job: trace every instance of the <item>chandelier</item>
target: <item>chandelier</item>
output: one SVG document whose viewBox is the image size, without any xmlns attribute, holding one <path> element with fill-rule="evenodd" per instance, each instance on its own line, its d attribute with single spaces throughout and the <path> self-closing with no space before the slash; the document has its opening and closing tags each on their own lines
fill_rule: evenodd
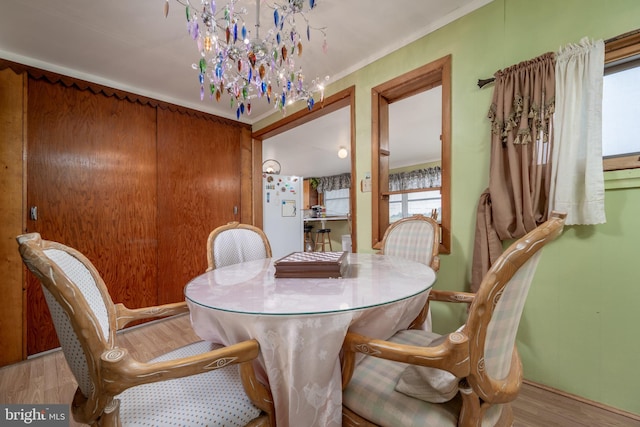
<svg viewBox="0 0 640 427">
<path fill-rule="evenodd" d="M 201 56 L 198 62 L 191 66 L 196 70 L 200 85 L 200 97 L 202 101 L 206 96 L 219 102 L 222 97 L 230 96 L 230 107 L 236 110 L 236 117 L 251 113 L 251 103 L 262 98 L 284 114 L 287 105 L 300 100 L 306 101 L 307 108 L 311 110 L 315 104 L 314 93 L 319 93 L 319 101 L 324 97 L 324 82 L 319 77 L 308 82 L 301 67 L 296 68 L 295 57 L 303 54 L 303 41 L 310 41 L 313 30 L 324 34 L 322 49 L 326 54 L 327 48 L 325 28 L 311 28 L 307 15 L 318 3 L 314 0 L 276 0 L 267 6 L 273 10 L 273 24 L 264 37 L 260 33 L 260 3 L 268 0 L 256 0 L 256 18 L 254 32 L 247 27 L 245 20 L 248 11 L 236 0 L 230 0 L 221 8 L 217 8 L 215 0 L 201 0 L 197 8 L 192 4 L 197 0 L 175 0 L 185 8 L 188 33 L 196 43 Z M 165 0 L 164 13 L 167 17 L 169 9 L 169 0 Z"/>
</svg>

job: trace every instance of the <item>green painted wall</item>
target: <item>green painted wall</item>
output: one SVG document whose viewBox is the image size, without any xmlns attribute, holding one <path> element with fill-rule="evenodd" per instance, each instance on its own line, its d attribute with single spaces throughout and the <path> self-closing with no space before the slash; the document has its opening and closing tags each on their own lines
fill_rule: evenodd
<svg viewBox="0 0 640 427">
<path fill-rule="evenodd" d="M 640 324 L 640 283 L 637 264 L 640 260 L 640 172 L 607 173 L 606 211 L 608 222 L 604 225 L 567 227 L 563 236 L 544 253 L 528 299 L 518 336 L 518 345 L 523 361 L 525 378 L 640 415 L 640 334 L 637 329 Z M 371 168 L 370 92 L 372 87 L 448 54 L 452 54 L 452 253 L 442 257 L 436 289 L 468 290 L 477 199 L 488 183 L 489 145 L 489 124 L 486 117 L 493 88 L 478 89 L 477 79 L 490 77 L 498 70 L 558 48 L 586 36 L 606 39 L 640 27 L 640 0 L 495 0 L 486 6 L 375 62 L 331 85 L 327 95 L 352 85 L 356 86 L 356 175 L 359 182 Z M 371 193 L 357 192 L 357 231 L 359 252 L 371 252 Z M 440 332 L 449 331 L 464 321 L 464 310 L 440 304 L 434 307 L 434 329 Z M 275 115 L 253 127 L 257 130 L 276 120 Z"/>
</svg>

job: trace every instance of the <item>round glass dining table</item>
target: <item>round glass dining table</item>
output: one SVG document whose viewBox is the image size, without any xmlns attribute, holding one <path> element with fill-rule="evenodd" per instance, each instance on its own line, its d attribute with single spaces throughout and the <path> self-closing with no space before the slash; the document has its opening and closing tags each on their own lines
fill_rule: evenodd
<svg viewBox="0 0 640 427">
<path fill-rule="evenodd" d="M 259 342 L 261 349 L 256 368 L 262 381 L 269 385 L 274 398 L 277 425 L 281 427 L 316 426 L 341 426 L 342 397 L 339 354 L 347 330 L 385 340 L 399 330 L 406 329 L 423 308 L 436 276 L 434 271 L 426 265 L 397 257 L 373 254 L 352 254 L 347 255 L 347 266 L 341 278 L 275 278 L 274 259 L 251 261 L 212 270 L 193 279 L 185 286 L 185 297 L 190 309 L 192 324 L 196 333 L 203 339 L 228 345 L 253 338 Z"/>
</svg>

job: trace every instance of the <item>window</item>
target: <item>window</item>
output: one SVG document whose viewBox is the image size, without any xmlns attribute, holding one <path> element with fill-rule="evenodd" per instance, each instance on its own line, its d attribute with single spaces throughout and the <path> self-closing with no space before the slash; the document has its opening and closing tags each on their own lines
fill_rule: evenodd
<svg viewBox="0 0 640 427">
<path fill-rule="evenodd" d="M 421 214 L 428 217 L 434 217 L 440 223 L 441 201 L 440 191 L 423 191 L 397 194 L 399 193 L 389 195 L 389 222 L 392 223 L 400 219 L 417 214 Z"/>
<path fill-rule="evenodd" d="M 345 216 L 349 214 L 350 196 L 349 189 L 332 190 L 324 192 L 323 198 L 327 216 Z"/>
<path fill-rule="evenodd" d="M 638 117 L 640 110 L 640 29 L 605 42 L 605 67 L 603 87 L 602 128 L 604 166 L 605 170 L 640 168 L 640 121 Z"/>
</svg>

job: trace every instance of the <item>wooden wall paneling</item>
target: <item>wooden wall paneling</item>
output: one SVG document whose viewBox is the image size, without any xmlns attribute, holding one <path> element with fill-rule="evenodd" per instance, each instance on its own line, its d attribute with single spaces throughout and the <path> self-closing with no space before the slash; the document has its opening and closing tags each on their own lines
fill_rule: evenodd
<svg viewBox="0 0 640 427">
<path fill-rule="evenodd" d="M 114 301 L 123 303 L 130 307 L 140 307 L 157 304 L 156 177 L 156 108 L 127 101 L 40 80 L 30 79 L 28 95 L 28 153 L 27 204 L 38 208 L 38 221 L 27 220 L 27 230 L 40 232 L 45 239 L 59 241 L 80 250 L 91 260 L 103 277 Z M 27 295 L 28 354 L 34 354 L 58 345 L 39 284 L 30 274 Z"/>
<path fill-rule="evenodd" d="M 0 367 L 24 359 L 23 296 L 23 269 L 15 238 L 23 230 L 23 178 L 24 174 L 23 161 L 23 146 L 25 102 L 26 74 L 16 74 L 11 69 L 0 70 L 0 260 L 0 290 L 3 301 L 3 307 L 0 311 L 0 340 L 3 348 L 0 352 Z"/>
<path fill-rule="evenodd" d="M 209 233 L 216 227 L 240 219 L 241 167 L 241 127 L 233 124 L 227 124 L 201 117 L 158 109 L 158 300 L 160 304 L 184 300 L 183 288 L 190 279 L 205 272 L 207 266 L 206 243 Z M 234 215 L 234 207 L 238 207 L 238 212 Z"/>
</svg>

